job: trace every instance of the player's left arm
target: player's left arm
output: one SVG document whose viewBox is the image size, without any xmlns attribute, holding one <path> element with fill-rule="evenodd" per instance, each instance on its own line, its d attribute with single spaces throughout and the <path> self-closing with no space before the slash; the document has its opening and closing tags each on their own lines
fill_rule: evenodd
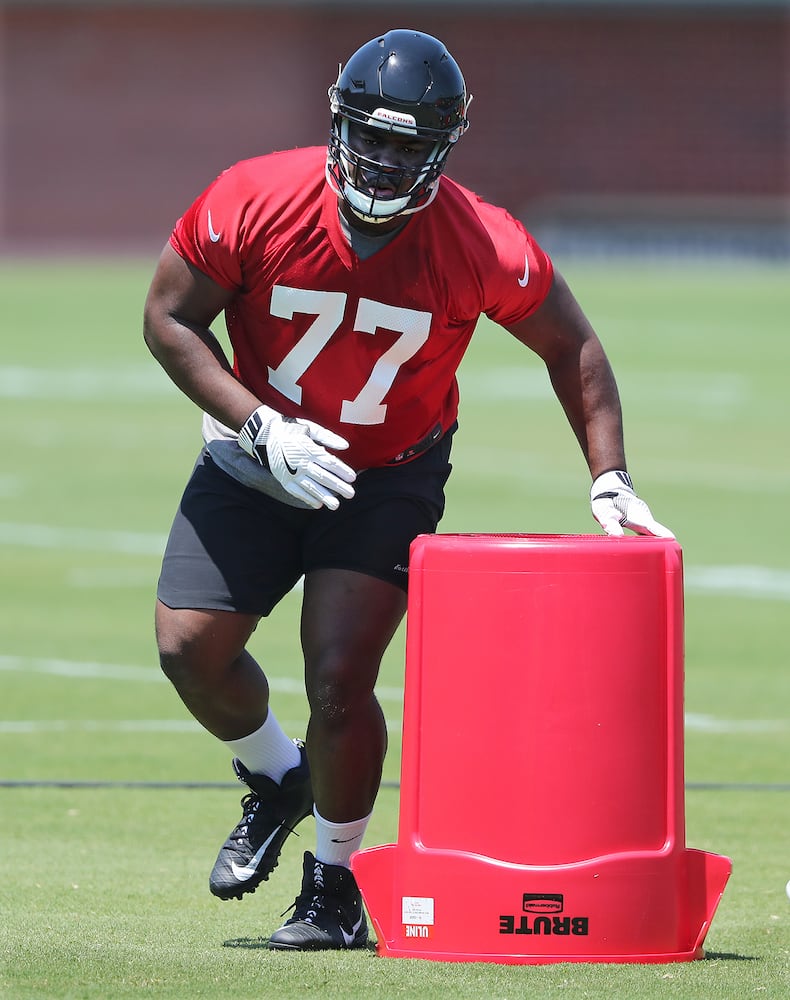
<svg viewBox="0 0 790 1000">
<path fill-rule="evenodd" d="M 614 374 L 600 340 L 562 276 L 555 270 L 553 283 L 546 297 L 537 310 L 524 320 L 508 327 L 510 333 L 541 357 L 545 364 L 553 387 L 577 438 L 593 478 L 609 470 L 626 469 L 621 406 Z"/>
<path fill-rule="evenodd" d="M 591 499 L 593 514 L 608 534 L 622 534 L 625 527 L 640 533 L 672 537 L 672 533 L 654 520 L 646 504 L 637 497 L 627 472 L 621 404 L 614 373 L 601 342 L 563 277 L 555 270 L 552 286 L 539 308 L 524 320 L 507 327 L 511 334 L 541 357 L 545 364 L 553 387 L 582 450 L 593 480 Z"/>
</svg>

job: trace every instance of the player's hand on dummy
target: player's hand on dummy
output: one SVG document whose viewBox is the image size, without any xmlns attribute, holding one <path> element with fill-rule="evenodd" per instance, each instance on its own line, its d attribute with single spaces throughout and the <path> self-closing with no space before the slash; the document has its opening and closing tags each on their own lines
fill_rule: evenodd
<svg viewBox="0 0 790 1000">
<path fill-rule="evenodd" d="M 285 417 L 266 405 L 257 408 L 249 417 L 239 432 L 238 441 L 243 450 L 271 472 L 289 494 L 317 510 L 323 506 L 333 510 L 337 510 L 341 498 L 351 499 L 355 492 L 352 484 L 356 478 L 355 471 L 326 449 L 345 449 L 350 446 L 345 439 L 307 419 Z"/>
<path fill-rule="evenodd" d="M 593 515 L 606 533 L 613 536 L 623 536 L 625 527 L 639 534 L 668 538 L 675 538 L 674 534 L 666 527 L 655 521 L 647 504 L 635 494 L 630 476 L 624 471 L 609 471 L 597 477 L 591 487 L 591 506 Z"/>
</svg>

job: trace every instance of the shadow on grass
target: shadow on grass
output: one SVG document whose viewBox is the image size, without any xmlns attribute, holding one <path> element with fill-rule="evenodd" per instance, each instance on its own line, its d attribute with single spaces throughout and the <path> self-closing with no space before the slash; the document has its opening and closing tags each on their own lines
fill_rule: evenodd
<svg viewBox="0 0 790 1000">
<path fill-rule="evenodd" d="M 269 937 L 244 937 L 223 941 L 223 947 L 230 948 L 236 948 L 252 950 L 268 950 Z M 357 948 L 353 950 L 357 951 L 366 950 L 374 953 L 376 948 L 375 942 L 369 941 L 363 949 Z"/>
<path fill-rule="evenodd" d="M 261 937 L 253 938 L 245 937 L 243 938 L 231 939 L 223 942 L 223 947 L 230 948 L 237 948 L 254 950 L 257 949 L 266 949 L 268 945 L 269 937 Z"/>
<path fill-rule="evenodd" d="M 268 950 L 269 937 L 244 937 L 223 941 L 223 947 L 256 950 Z M 706 952 L 703 961 L 751 962 L 756 962 L 761 960 L 759 956 L 745 955 L 735 953 L 715 952 Z M 368 942 L 364 949 L 374 953 L 376 948 L 375 942 Z"/>
<path fill-rule="evenodd" d="M 709 961 L 715 960 L 728 961 L 753 962 L 761 960 L 759 956 L 742 955 L 734 953 L 706 952 L 704 956 L 704 960 Z"/>
</svg>

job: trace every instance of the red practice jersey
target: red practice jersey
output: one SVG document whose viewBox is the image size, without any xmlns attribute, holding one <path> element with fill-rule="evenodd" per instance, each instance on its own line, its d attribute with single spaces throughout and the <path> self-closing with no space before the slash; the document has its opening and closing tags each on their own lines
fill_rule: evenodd
<svg viewBox="0 0 790 1000">
<path fill-rule="evenodd" d="M 318 147 L 271 154 L 239 163 L 222 173 L 177 222 L 171 238 L 172 247 L 207 276 L 236 294 L 225 315 L 236 375 L 264 403 L 286 415 L 309 418 L 347 438 L 351 446 L 341 457 L 358 470 L 408 459 L 416 445 L 449 429 L 456 417 L 458 404 L 457 370 L 481 313 L 507 328 L 531 314 L 543 301 L 552 283 L 552 262 L 517 220 L 444 176 L 433 204 L 413 216 L 389 243 L 365 260 L 356 257 L 340 227 L 337 198 L 325 180 L 326 148 Z"/>
</svg>

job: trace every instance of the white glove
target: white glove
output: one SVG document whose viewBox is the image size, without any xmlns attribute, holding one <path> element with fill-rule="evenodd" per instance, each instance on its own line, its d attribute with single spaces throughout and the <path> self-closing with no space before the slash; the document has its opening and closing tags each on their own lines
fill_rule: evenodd
<svg viewBox="0 0 790 1000">
<path fill-rule="evenodd" d="M 630 476 L 624 471 L 609 471 L 597 477 L 592 484 L 590 497 L 593 516 L 608 535 L 623 536 L 625 527 L 639 534 L 668 538 L 676 537 L 669 529 L 655 521 L 647 504 L 635 494 Z"/>
<path fill-rule="evenodd" d="M 337 509 L 341 498 L 351 499 L 355 492 L 352 484 L 356 478 L 356 472 L 325 448 L 344 449 L 350 446 L 345 439 L 315 423 L 306 419 L 285 417 L 264 404 L 252 413 L 239 432 L 238 441 L 243 450 L 271 472 L 289 494 L 317 510 L 323 506 L 333 510 Z"/>
</svg>

